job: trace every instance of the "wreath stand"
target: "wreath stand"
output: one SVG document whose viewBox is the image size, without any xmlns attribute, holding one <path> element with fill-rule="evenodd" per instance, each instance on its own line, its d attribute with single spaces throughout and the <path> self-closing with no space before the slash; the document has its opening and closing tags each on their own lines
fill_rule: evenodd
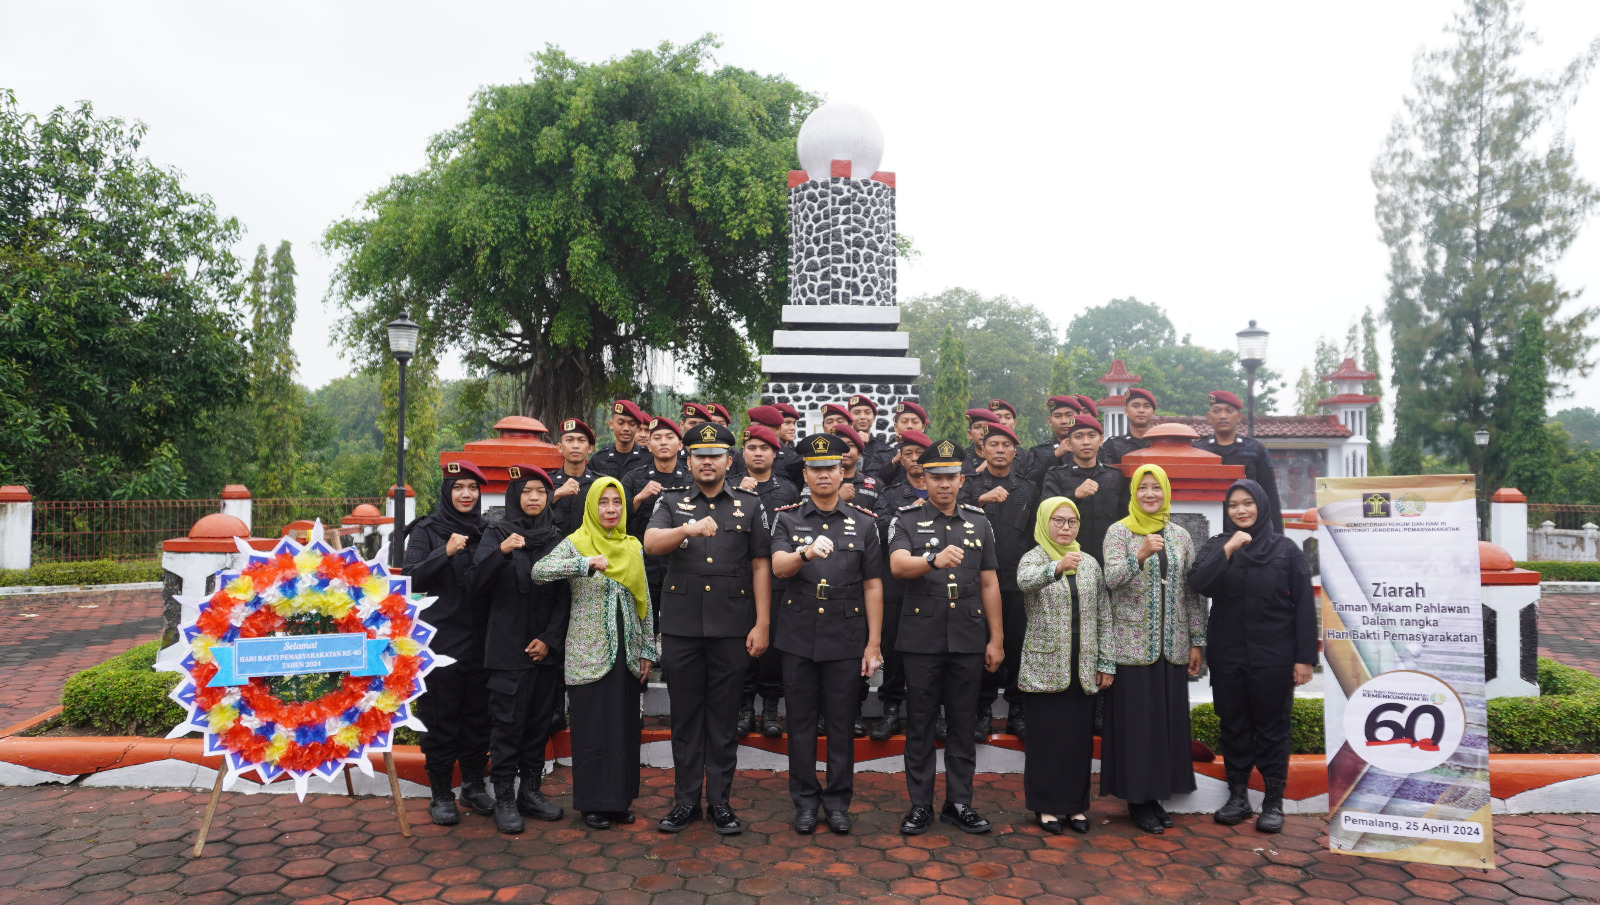
<svg viewBox="0 0 1600 905">
<path fill-rule="evenodd" d="M 192 851 L 193 857 L 200 857 L 217 810 L 226 772 L 225 763 L 219 766 L 214 785 L 199 830 L 198 836 Z M 395 814 L 402 836 L 410 838 L 412 834 L 404 808 L 399 779 L 396 770 L 392 752 L 384 751 L 382 755 L 393 801 Z M 343 773 L 348 797 L 355 797 L 350 764 L 345 764 Z"/>
</svg>

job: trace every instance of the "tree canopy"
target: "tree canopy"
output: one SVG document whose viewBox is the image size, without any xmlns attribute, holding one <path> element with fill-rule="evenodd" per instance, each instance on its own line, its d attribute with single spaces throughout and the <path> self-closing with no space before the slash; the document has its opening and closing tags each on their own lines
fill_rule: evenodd
<svg viewBox="0 0 1600 905">
<path fill-rule="evenodd" d="M 157 166 L 139 153 L 145 126 L 97 116 L 88 102 L 39 117 L 20 111 L 14 93 L 0 89 L 0 264 L 0 480 L 24 484 L 44 499 L 181 496 L 191 492 L 190 478 L 211 451 L 193 440 L 215 415 L 242 400 L 246 386 L 236 260 L 230 250 L 240 235 L 237 221 L 218 215 L 210 198 L 186 189 L 178 171 Z"/>
<path fill-rule="evenodd" d="M 406 308 L 422 326 L 425 347 L 460 349 L 471 370 L 516 376 L 525 386 L 523 412 L 547 420 L 590 411 L 597 398 L 630 391 L 648 349 L 667 350 L 723 399 L 747 396 L 760 379 L 752 348 L 768 346 L 786 297 L 787 209 L 786 172 L 795 166 L 798 127 L 818 100 L 784 78 L 713 65 L 709 35 L 680 47 L 665 43 L 599 64 L 580 63 L 553 46 L 536 55 L 532 81 L 480 89 L 466 121 L 431 141 L 428 165 L 367 196 L 361 216 L 337 223 L 325 233 L 325 248 L 339 259 L 331 296 L 354 312 L 344 339 L 360 358 L 375 363 L 385 355 L 381 325 Z"/>
<path fill-rule="evenodd" d="M 911 333 L 909 355 L 922 358 L 922 386 L 935 386 L 934 375 L 940 373 L 942 342 L 947 331 L 952 331 L 965 348 L 966 393 L 955 408 L 958 415 L 971 407 L 986 407 L 992 398 L 1002 398 L 1019 407 L 1019 434 L 1024 440 L 1043 429 L 1046 420 L 1043 403 L 1049 389 L 1057 338 L 1054 327 L 1044 312 L 1003 295 L 986 297 L 969 289 L 952 288 L 936 295 L 915 297 L 902 305 L 902 328 Z M 945 402 L 935 390 L 935 406 Z"/>
</svg>

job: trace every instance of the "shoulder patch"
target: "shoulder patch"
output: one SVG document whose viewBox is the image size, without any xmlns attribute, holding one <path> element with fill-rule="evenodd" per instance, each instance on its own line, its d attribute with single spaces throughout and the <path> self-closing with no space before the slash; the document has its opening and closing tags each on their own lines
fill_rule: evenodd
<svg viewBox="0 0 1600 905">
<path fill-rule="evenodd" d="M 776 512 L 782 512 L 796 509 L 802 504 L 797 502 L 791 504 L 775 507 L 773 511 Z"/>
<path fill-rule="evenodd" d="M 863 486 L 870 488 L 875 488 L 877 485 L 876 478 L 868 476 L 863 478 Z"/>
<path fill-rule="evenodd" d="M 979 513 L 979 514 L 983 514 L 984 510 L 980 507 L 964 503 L 959 504 L 960 508 Z"/>
<path fill-rule="evenodd" d="M 872 518 L 876 518 L 876 514 L 871 510 L 851 503 L 852 508 L 854 508 Z"/>
<path fill-rule="evenodd" d="M 921 507 L 922 503 L 921 501 L 904 506 L 899 507 L 897 511 L 905 512 L 917 509 Z"/>
</svg>

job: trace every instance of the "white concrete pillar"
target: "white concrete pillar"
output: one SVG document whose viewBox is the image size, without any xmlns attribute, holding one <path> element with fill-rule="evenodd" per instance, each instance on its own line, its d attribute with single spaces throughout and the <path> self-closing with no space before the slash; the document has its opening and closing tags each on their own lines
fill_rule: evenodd
<svg viewBox="0 0 1600 905">
<path fill-rule="evenodd" d="M 1584 561 L 1596 561 L 1596 541 L 1600 534 L 1600 527 L 1592 522 L 1587 522 L 1582 526 L 1583 532 L 1583 553 Z"/>
<path fill-rule="evenodd" d="M 408 524 L 416 519 L 416 509 L 415 492 L 411 486 L 407 485 L 405 489 L 405 511 L 401 524 Z M 395 488 L 392 484 L 385 496 L 385 514 L 391 518 L 395 517 L 394 504 L 394 492 Z"/>
<path fill-rule="evenodd" d="M 241 520 L 247 528 L 253 529 L 252 511 L 253 507 L 252 494 L 246 486 L 241 484 L 230 484 L 225 486 L 220 495 L 221 502 L 220 513 L 233 516 Z"/>
<path fill-rule="evenodd" d="M 25 570 L 31 566 L 31 539 L 33 523 L 33 506 L 30 494 L 25 487 L 17 485 L 0 486 L 0 569 L 13 570 Z"/>
<path fill-rule="evenodd" d="M 1514 488 L 1501 488 L 1492 495 L 1490 501 L 1490 540 L 1507 551 L 1516 562 L 1529 561 L 1528 526 L 1528 506 L 1526 496 Z"/>
</svg>

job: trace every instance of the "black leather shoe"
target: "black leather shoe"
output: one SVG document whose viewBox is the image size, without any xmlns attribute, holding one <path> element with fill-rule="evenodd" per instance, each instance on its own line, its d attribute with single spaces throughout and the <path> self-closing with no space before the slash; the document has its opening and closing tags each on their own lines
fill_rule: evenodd
<svg viewBox="0 0 1600 905">
<path fill-rule="evenodd" d="M 1134 824 L 1142 831 L 1152 834 L 1164 834 L 1164 829 L 1159 818 L 1148 804 L 1130 805 L 1129 812 Z"/>
<path fill-rule="evenodd" d="M 748 695 L 743 698 L 738 714 L 737 733 L 741 737 L 749 735 L 754 731 L 757 719 L 754 708 L 754 695 Z"/>
<path fill-rule="evenodd" d="M 630 809 L 626 811 L 613 812 L 608 815 L 610 821 L 614 824 L 621 824 L 626 825 L 636 823 L 636 818 L 634 814 Z"/>
<path fill-rule="evenodd" d="M 483 779 L 480 777 L 473 780 L 464 780 L 459 796 L 461 801 L 477 814 L 487 816 L 494 814 L 494 799 L 489 793 Z"/>
<path fill-rule="evenodd" d="M 991 828 L 991 823 L 965 804 L 946 803 L 940 815 L 940 821 L 955 825 L 967 833 L 987 833 Z"/>
<path fill-rule="evenodd" d="M 677 805 L 658 824 L 658 829 L 663 832 L 672 833 L 679 833 L 685 830 L 691 823 L 699 821 L 702 816 L 700 808 L 696 806 Z"/>
<path fill-rule="evenodd" d="M 897 702 L 884 702 L 883 707 L 883 715 L 869 735 L 872 740 L 881 742 L 885 741 L 902 730 L 901 705 Z"/>
<path fill-rule="evenodd" d="M 763 699 L 765 707 L 761 726 L 762 736 L 769 738 L 777 738 L 783 736 L 783 726 L 779 718 L 780 695 L 765 695 Z"/>
<path fill-rule="evenodd" d="M 436 795 L 429 801 L 429 814 L 431 822 L 436 825 L 451 826 L 459 824 L 460 820 L 460 813 L 454 795 L 451 793 L 445 796 Z"/>
<path fill-rule="evenodd" d="M 932 821 L 932 814 L 930 809 L 920 806 L 913 806 L 907 813 L 903 819 L 899 829 L 900 833 L 906 835 L 920 835 L 926 832 Z"/>
<path fill-rule="evenodd" d="M 1068 826 L 1075 832 L 1081 834 L 1087 834 L 1090 829 L 1090 824 L 1087 817 L 1070 818 L 1067 822 Z"/>
<path fill-rule="evenodd" d="M 811 808 L 798 809 L 792 824 L 799 834 L 810 834 L 814 832 L 818 822 L 818 815 L 816 810 Z"/>
<path fill-rule="evenodd" d="M 1160 801 L 1151 801 L 1150 805 L 1154 813 L 1154 815 L 1164 828 L 1174 828 L 1174 822 L 1165 810 Z"/>
<path fill-rule="evenodd" d="M 830 830 L 837 834 L 846 834 L 850 832 L 852 825 L 851 819 L 846 811 L 840 810 L 828 810 L 827 815 L 827 822 Z"/>
<path fill-rule="evenodd" d="M 1060 819 L 1052 818 L 1047 821 L 1041 813 L 1036 812 L 1036 819 L 1040 827 L 1046 832 L 1059 835 L 1062 831 L 1062 824 Z"/>
<path fill-rule="evenodd" d="M 710 809 L 715 831 L 722 835 L 734 835 L 742 833 L 743 828 L 735 814 L 728 805 L 714 806 Z"/>
<path fill-rule="evenodd" d="M 607 814 L 603 812 L 592 811 L 584 813 L 584 823 L 588 828 L 596 830 L 611 829 L 612 823 Z"/>
<path fill-rule="evenodd" d="M 936 718 L 934 730 L 934 734 L 937 741 L 942 742 L 946 741 L 948 737 L 948 723 L 942 712 Z"/>
</svg>

